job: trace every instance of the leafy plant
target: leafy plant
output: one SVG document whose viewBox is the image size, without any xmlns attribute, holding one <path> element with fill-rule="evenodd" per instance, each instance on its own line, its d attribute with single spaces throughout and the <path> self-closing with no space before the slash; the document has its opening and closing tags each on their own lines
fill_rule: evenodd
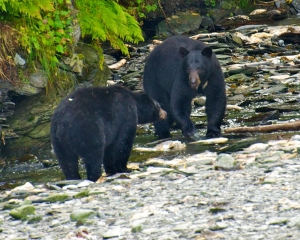
<svg viewBox="0 0 300 240">
<path fill-rule="evenodd" d="M 237 1 L 237 5 L 246 13 L 248 14 L 249 13 L 255 9 L 254 4 L 255 6 L 255 0 L 234 0 Z"/>
<path fill-rule="evenodd" d="M 142 34 L 141 30 L 138 23 L 133 16 L 132 16 L 121 6 L 114 0 L 99 1 L 95 0 L 85 1 L 87 0 L 76 0 L 76 7 L 79 11 L 78 12 L 78 20 L 81 28 L 82 36 L 91 35 L 94 40 L 99 40 L 103 42 L 108 40 L 112 46 L 112 47 L 120 49 L 123 53 L 127 55 L 129 54 L 128 49 L 124 42 L 128 42 L 137 43 L 144 40 Z"/>
<path fill-rule="evenodd" d="M 137 0 L 133 1 L 127 0 L 120 0 L 119 3 L 121 5 L 127 8 L 125 10 L 137 19 L 142 19 L 146 17 L 145 14 L 156 10 L 158 8 L 158 4 L 157 1 L 159 0 Z"/>
<path fill-rule="evenodd" d="M 0 50 L 0 78 L 5 79 L 12 82 L 15 82 L 17 78 L 17 69 L 14 62 L 14 55 L 19 46 L 18 39 L 18 32 L 8 24 L 4 23 L 0 23 L 0 45 L 2 46 Z"/>
<path fill-rule="evenodd" d="M 208 6 L 212 7 L 216 6 L 216 1 L 218 0 L 204 0 L 205 5 Z"/>
<path fill-rule="evenodd" d="M 129 54 L 128 49 L 125 42 L 137 43 L 144 40 L 138 23 L 133 16 L 128 13 L 125 8 L 118 4 L 118 0 L 76 0 L 74 6 L 70 0 L 0 0 L 0 12 L 2 21 L 9 22 L 16 34 L 15 35 L 19 45 L 23 48 L 28 61 L 34 66 L 35 61 L 40 63 L 47 74 L 50 81 L 57 71 L 59 59 L 64 56 L 68 56 L 72 55 L 73 45 L 74 25 L 80 24 L 82 36 L 91 36 L 95 43 L 100 43 L 108 40 L 114 48 L 118 48 L 125 54 Z M 12 58 L 15 50 L 4 37 L 0 38 L 0 43 L 3 43 L 5 51 L 0 49 L 0 65 L 3 65 L 7 58 Z M 98 54 L 102 55 L 102 50 L 100 46 Z"/>
</svg>

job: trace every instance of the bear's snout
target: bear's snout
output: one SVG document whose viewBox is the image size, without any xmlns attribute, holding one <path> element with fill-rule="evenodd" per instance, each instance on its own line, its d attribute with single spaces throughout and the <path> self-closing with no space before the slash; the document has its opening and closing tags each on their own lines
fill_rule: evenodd
<svg viewBox="0 0 300 240">
<path fill-rule="evenodd" d="M 159 119 L 162 120 L 166 119 L 167 117 L 167 112 L 160 108 L 159 115 Z"/>
<path fill-rule="evenodd" d="M 198 71 L 196 70 L 192 71 L 191 71 L 189 75 L 189 81 L 191 88 L 195 89 L 199 89 L 198 88 L 201 82 L 200 78 L 198 74 Z"/>
</svg>

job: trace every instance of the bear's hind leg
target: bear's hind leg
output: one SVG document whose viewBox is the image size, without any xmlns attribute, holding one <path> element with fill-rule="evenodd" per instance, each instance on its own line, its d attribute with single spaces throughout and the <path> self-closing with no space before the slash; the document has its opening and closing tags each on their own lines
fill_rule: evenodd
<svg viewBox="0 0 300 240">
<path fill-rule="evenodd" d="M 167 120 L 162 120 L 158 121 L 153 123 L 153 124 L 155 128 L 155 135 L 157 135 L 159 139 L 163 139 L 172 137 L 171 136 L 170 133 L 170 129 L 169 124 Z"/>
<path fill-rule="evenodd" d="M 133 142 L 136 132 L 136 126 L 131 123 L 130 126 L 128 126 L 124 125 L 120 131 L 116 139 L 112 145 L 108 148 L 105 150 L 104 163 L 104 167 L 107 174 L 111 175 L 116 173 L 129 172 L 127 168 L 127 163 L 130 156 L 130 153 L 132 148 Z"/>
<path fill-rule="evenodd" d="M 70 151 L 68 150 L 70 149 L 64 149 L 59 146 L 52 146 L 54 147 L 54 151 L 57 158 L 60 166 L 67 180 L 72 180 L 81 179 L 79 172 L 78 163 L 78 156 L 74 153 Z"/>
<path fill-rule="evenodd" d="M 105 171 L 107 175 L 112 175 L 116 173 L 116 168 L 114 160 L 114 150 L 113 146 L 115 145 L 110 145 L 105 148 L 105 151 L 103 160 L 103 164 Z"/>
<path fill-rule="evenodd" d="M 104 152 L 103 147 L 95 146 L 93 149 L 93 151 L 90 151 L 83 156 L 83 159 L 84 161 L 87 174 L 87 179 L 91 181 L 96 181 L 101 177 L 102 171 L 102 165 Z"/>
</svg>

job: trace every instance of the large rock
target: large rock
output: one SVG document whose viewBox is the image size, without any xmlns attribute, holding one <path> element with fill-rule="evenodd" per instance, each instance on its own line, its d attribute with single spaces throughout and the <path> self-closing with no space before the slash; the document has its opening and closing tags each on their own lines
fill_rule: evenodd
<svg viewBox="0 0 300 240">
<path fill-rule="evenodd" d="M 77 56 L 77 60 L 75 57 L 75 61 L 77 61 L 77 67 L 80 69 L 77 69 L 77 73 L 78 73 L 76 78 L 81 82 L 83 81 L 87 81 L 93 85 L 96 86 L 106 86 L 107 79 L 108 79 L 111 73 L 109 68 L 108 67 L 104 62 L 102 66 L 100 66 L 100 53 L 96 48 L 91 45 L 80 42 L 77 46 L 75 50 L 75 56 Z M 76 65 L 72 66 L 75 67 Z"/>
<path fill-rule="evenodd" d="M 177 12 L 176 15 L 173 15 L 165 20 L 164 20 L 158 24 L 158 33 L 159 37 L 166 37 L 174 35 L 180 35 L 184 33 L 189 33 L 189 32 L 197 30 L 200 26 L 202 21 L 202 17 L 198 13 L 194 12 L 190 12 L 186 11 L 188 12 Z"/>
</svg>

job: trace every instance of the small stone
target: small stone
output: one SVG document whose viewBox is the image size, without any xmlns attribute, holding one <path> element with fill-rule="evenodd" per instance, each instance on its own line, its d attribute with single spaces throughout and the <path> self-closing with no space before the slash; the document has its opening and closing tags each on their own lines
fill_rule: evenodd
<svg viewBox="0 0 300 240">
<path fill-rule="evenodd" d="M 271 218 L 268 222 L 269 225 L 283 225 L 287 223 L 288 222 L 288 218 L 282 217 L 273 217 L 275 218 Z"/>
<path fill-rule="evenodd" d="M 137 226 L 132 227 L 131 232 L 135 233 L 143 231 L 142 230 L 142 226 L 141 225 L 137 225 Z"/>
<path fill-rule="evenodd" d="M 76 189 L 79 187 L 76 185 L 68 185 L 66 186 L 65 186 L 61 189 L 65 190 L 70 189 L 73 190 L 71 189 Z"/>
<path fill-rule="evenodd" d="M 231 155 L 227 154 L 219 154 L 216 161 L 215 166 L 216 169 L 231 170 L 236 169 L 237 165 L 237 164 L 235 160 Z"/>
<path fill-rule="evenodd" d="M 295 226 L 299 227 L 297 228 L 300 229 L 300 216 L 296 216 L 296 217 L 291 218 L 288 223 L 287 226 L 288 227 L 290 228 Z"/>
<path fill-rule="evenodd" d="M 97 215 L 95 211 L 87 209 L 80 209 L 78 210 L 74 210 L 70 215 L 70 219 L 73 221 L 82 221 L 86 219 L 91 218 Z"/>
<path fill-rule="evenodd" d="M 82 187 L 86 187 L 92 184 L 94 184 L 94 182 L 89 180 L 83 180 L 83 181 L 77 184 L 77 186 L 81 188 Z"/>
<path fill-rule="evenodd" d="M 272 184 L 276 183 L 276 179 L 272 178 L 268 178 L 264 179 L 265 180 L 261 183 L 264 184 Z"/>
<path fill-rule="evenodd" d="M 31 183 L 27 182 L 23 185 L 21 186 L 19 186 L 11 190 L 12 192 L 23 191 L 30 191 L 34 190 L 34 187 Z"/>
<path fill-rule="evenodd" d="M 221 230 L 227 228 L 228 226 L 226 223 L 222 222 L 216 222 L 215 224 L 209 227 L 209 229 L 214 231 L 219 230 Z"/>
<path fill-rule="evenodd" d="M 118 237 L 124 234 L 124 230 L 119 226 L 113 226 L 115 227 L 110 227 L 103 235 L 103 237 L 104 239 L 109 238 Z"/>
<path fill-rule="evenodd" d="M 188 223 L 182 223 L 177 225 L 172 229 L 175 231 L 182 231 L 186 230 L 191 226 L 191 222 L 186 222 Z"/>
</svg>

